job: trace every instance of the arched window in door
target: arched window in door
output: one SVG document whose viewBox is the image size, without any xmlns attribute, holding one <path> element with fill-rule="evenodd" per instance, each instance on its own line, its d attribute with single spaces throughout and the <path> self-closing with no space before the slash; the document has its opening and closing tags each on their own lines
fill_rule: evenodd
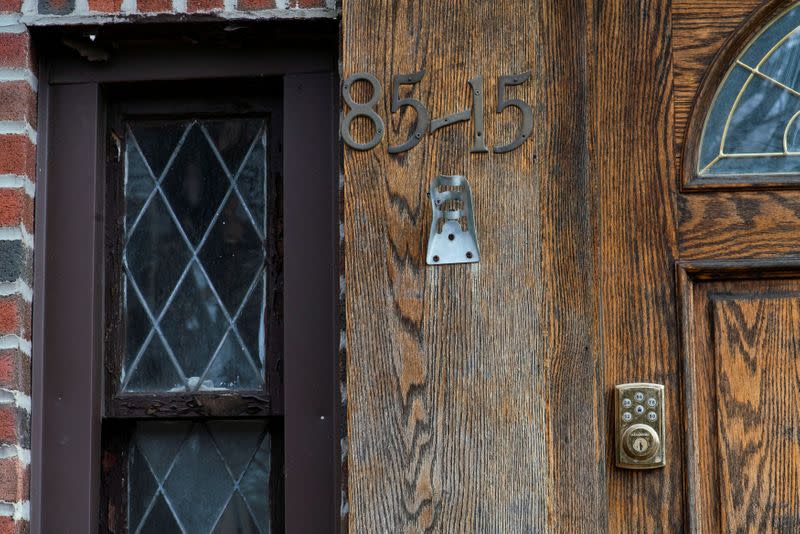
<svg viewBox="0 0 800 534">
<path fill-rule="evenodd" d="M 697 162 L 696 172 L 699 179 L 719 177 L 800 174 L 800 2 L 777 17 L 753 38 L 734 61 L 718 89 L 705 119 Z"/>
</svg>

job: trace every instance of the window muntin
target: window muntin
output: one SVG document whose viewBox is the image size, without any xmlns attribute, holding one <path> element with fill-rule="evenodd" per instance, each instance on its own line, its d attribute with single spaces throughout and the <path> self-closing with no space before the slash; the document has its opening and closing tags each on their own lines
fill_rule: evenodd
<svg viewBox="0 0 800 534">
<path fill-rule="evenodd" d="M 104 458 L 115 459 L 103 473 L 101 496 L 109 525 L 127 525 L 128 532 L 247 533 L 264 534 L 282 525 L 283 463 L 282 378 L 282 200 L 281 183 L 282 95 L 278 79 L 240 81 L 234 86 L 215 81 L 198 88 L 187 82 L 111 87 L 107 92 L 109 102 L 106 191 L 106 301 L 105 390 L 102 437 Z"/>
<path fill-rule="evenodd" d="M 800 66 L 800 5 L 795 5 L 776 19 L 749 44 L 730 69 L 715 97 L 705 122 L 697 166 L 697 171 L 700 177 L 788 174 L 800 173 Z"/>
<path fill-rule="evenodd" d="M 121 391 L 130 393 L 264 389 L 266 278 L 264 245 L 267 231 L 266 196 L 266 123 L 263 119 L 229 118 L 216 120 L 150 120 L 129 122 L 126 127 L 125 182 L 125 239 L 123 263 L 125 283 L 123 314 L 126 327 L 125 352 L 120 379 Z"/>
<path fill-rule="evenodd" d="M 217 420 L 204 423 L 184 421 L 176 422 L 141 422 L 136 424 L 131 442 L 128 468 L 129 476 L 129 531 L 133 533 L 162 532 L 208 533 L 220 534 L 238 532 L 250 534 L 267 534 L 270 530 L 269 500 L 266 493 L 270 477 L 271 463 L 271 439 L 264 422 L 256 420 Z"/>
</svg>

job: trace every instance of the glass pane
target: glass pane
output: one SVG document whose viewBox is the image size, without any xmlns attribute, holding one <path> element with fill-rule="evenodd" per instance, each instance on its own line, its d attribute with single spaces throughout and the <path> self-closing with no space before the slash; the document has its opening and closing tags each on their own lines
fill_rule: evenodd
<svg viewBox="0 0 800 534">
<path fill-rule="evenodd" d="M 178 534 L 184 532 L 178 524 L 167 503 L 163 496 L 158 494 L 147 514 L 140 523 L 131 523 L 131 532 L 146 534 Z M 134 525 L 141 525 L 138 530 L 133 530 Z"/>
<path fill-rule="evenodd" d="M 201 390 L 212 389 L 223 389 L 227 390 L 236 389 L 254 390 L 258 388 L 261 374 L 259 369 L 253 366 L 250 359 L 245 353 L 242 345 L 239 340 L 234 334 L 230 333 L 226 337 L 217 354 L 207 374 L 207 378 L 201 386 Z"/>
<path fill-rule="evenodd" d="M 263 531 L 256 525 L 246 503 L 237 492 L 231 499 L 221 517 L 214 530 L 214 534 L 225 534 L 229 533 L 246 534 L 257 534 Z"/>
<path fill-rule="evenodd" d="M 193 389 L 199 382 L 203 372 L 220 345 L 228 323 L 203 271 L 193 262 L 189 272 L 181 284 L 161 323 L 161 327 L 181 366 L 189 382 L 189 387 Z"/>
<path fill-rule="evenodd" d="M 259 227 L 259 234 L 263 236 L 266 230 L 266 194 L 264 177 L 266 176 L 266 137 L 263 132 L 256 140 L 246 161 L 240 172 L 237 182 L 237 186 L 243 197 L 248 208 Z"/>
<path fill-rule="evenodd" d="M 125 179 L 126 205 L 125 226 L 128 236 L 125 248 L 126 287 L 124 295 L 126 342 L 121 379 L 125 392 L 161 392 L 193 390 L 260 390 L 264 388 L 265 300 L 266 279 L 264 239 L 266 235 L 266 132 L 264 119 L 235 118 L 206 121 L 134 121 L 127 129 Z"/>
<path fill-rule="evenodd" d="M 137 448 L 141 449 L 142 453 L 146 458 L 149 466 L 159 483 L 163 482 L 170 469 L 179 449 L 192 427 L 192 423 L 183 421 L 145 421 L 137 423 L 137 430 L 134 441 Z"/>
<path fill-rule="evenodd" d="M 159 337 L 153 336 L 144 348 L 142 355 L 133 362 L 130 375 L 124 389 L 130 392 L 157 392 L 161 391 L 182 392 L 186 389 L 184 380 L 180 375 L 162 341 Z"/>
<path fill-rule="evenodd" d="M 194 245 L 198 244 L 205 233 L 229 188 L 228 176 L 208 139 L 200 127 L 193 125 L 173 161 L 166 171 L 163 183 L 163 188 L 171 206 L 184 231 Z"/>
<path fill-rule="evenodd" d="M 796 122 L 800 113 L 800 6 L 796 6 L 777 18 L 751 42 L 730 70 L 719 90 L 706 120 L 697 168 L 701 177 L 770 174 L 787 174 L 800 172 Z"/>
<path fill-rule="evenodd" d="M 239 120 L 235 121 L 223 120 L 204 121 L 202 124 L 212 141 L 217 148 L 229 172 L 236 174 L 239 170 L 254 142 L 260 142 L 260 136 L 263 132 L 263 125 L 261 120 L 254 119 L 252 120 Z"/>
<path fill-rule="evenodd" d="M 154 315 L 158 316 L 191 257 L 189 250 L 181 238 L 165 204 L 161 198 L 155 197 L 144 210 L 142 217 L 132 229 L 125 250 L 125 259 L 132 279 L 145 300 L 148 307 Z"/>
<path fill-rule="evenodd" d="M 145 516 L 149 506 L 158 488 L 158 485 L 148 464 L 141 452 L 137 447 L 133 447 L 131 453 L 129 460 L 130 471 L 129 484 L 129 504 L 131 517 L 139 518 Z M 139 523 L 130 523 L 133 527 Z"/>
<path fill-rule="evenodd" d="M 262 276 L 257 286 L 251 292 L 245 303 L 237 322 L 244 347 L 248 349 L 249 355 L 257 369 L 261 372 L 264 368 L 266 340 L 266 320 L 265 316 L 266 304 L 266 297 L 265 284 Z"/>
<path fill-rule="evenodd" d="M 126 151 L 125 188 L 126 206 L 126 212 L 131 221 L 135 220 L 145 202 L 151 195 L 155 188 L 155 182 L 147 165 L 138 147 L 135 143 L 128 143 Z"/>
<path fill-rule="evenodd" d="M 240 533 L 267 534 L 270 530 L 269 513 L 270 439 L 264 421 L 220 421 L 208 423 L 192 423 L 187 436 L 185 423 L 151 422 L 137 424 L 129 458 L 129 488 L 128 523 L 131 532 L 137 532 L 137 526 L 142 525 L 140 532 L 168 532 L 233 534 Z"/>
<path fill-rule="evenodd" d="M 133 363 L 148 335 L 152 332 L 151 323 L 140 300 L 138 295 L 133 289 L 127 275 L 125 281 L 124 306 L 126 310 L 125 319 L 125 343 L 128 349 L 124 363 L 123 371 L 129 369 Z M 125 377 L 123 373 L 123 381 Z"/>
<path fill-rule="evenodd" d="M 185 136 L 188 124 L 184 121 L 136 121 L 130 125 L 131 130 L 129 133 L 128 146 L 133 140 L 140 149 L 146 160 L 149 167 L 155 178 L 160 178 L 168 162 L 175 152 L 181 140 Z"/>
<path fill-rule="evenodd" d="M 757 78 L 752 80 L 743 91 L 739 102 L 732 115 L 725 145 L 726 152 L 734 154 L 783 152 L 784 134 L 788 121 L 800 108 L 800 99 L 766 80 Z"/>
<path fill-rule="evenodd" d="M 199 256 L 207 269 L 212 282 L 217 289 L 226 308 L 231 315 L 236 315 L 240 308 L 249 289 L 257 282 L 256 275 L 261 272 L 264 261 L 264 247 L 241 203 L 236 196 L 230 196 L 212 230 L 208 240 Z"/>
<path fill-rule="evenodd" d="M 798 53 L 800 53 L 800 32 L 795 32 L 774 52 L 773 52 L 759 69 L 762 72 L 781 83 L 795 90 L 800 90 L 800 62 L 793 59 L 798 57 Z"/>
</svg>

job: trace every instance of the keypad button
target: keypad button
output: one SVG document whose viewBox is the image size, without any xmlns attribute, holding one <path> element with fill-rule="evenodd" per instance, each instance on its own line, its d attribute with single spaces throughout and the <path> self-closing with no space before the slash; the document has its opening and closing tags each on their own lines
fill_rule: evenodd
<svg viewBox="0 0 800 534">
<path fill-rule="evenodd" d="M 644 394 L 641 392 L 636 392 L 634 396 L 634 398 L 636 401 L 637 402 L 642 402 L 644 399 Z"/>
<path fill-rule="evenodd" d="M 649 398 L 647 401 L 647 405 L 652 408 L 656 407 L 657 403 L 657 400 L 654 398 Z"/>
<path fill-rule="evenodd" d="M 658 418 L 656 413 L 651 411 L 652 412 L 649 412 L 647 416 L 649 421 L 654 422 L 658 419 L 656 418 Z"/>
<path fill-rule="evenodd" d="M 624 398 L 622 402 L 623 407 L 627 408 L 631 407 L 632 403 L 631 399 L 627 398 Z"/>
<path fill-rule="evenodd" d="M 632 420 L 632 414 L 629 412 L 624 412 L 622 416 L 623 421 L 628 422 Z"/>
<path fill-rule="evenodd" d="M 635 412 L 639 415 L 643 414 L 645 412 L 645 408 L 643 406 L 639 405 L 637 405 L 635 409 Z"/>
</svg>

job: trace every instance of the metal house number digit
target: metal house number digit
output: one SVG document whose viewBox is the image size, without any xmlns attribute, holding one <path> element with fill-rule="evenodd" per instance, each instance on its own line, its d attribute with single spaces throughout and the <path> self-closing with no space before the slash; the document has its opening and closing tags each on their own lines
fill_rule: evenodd
<svg viewBox="0 0 800 534">
<path fill-rule="evenodd" d="M 341 133 L 345 143 L 353 149 L 365 151 L 373 148 L 379 144 L 383 136 L 384 128 L 383 120 L 374 110 L 382 94 L 382 86 L 376 77 L 368 73 L 356 73 L 347 78 L 343 84 L 343 97 L 351 111 L 344 116 L 341 127 Z M 365 116 L 373 122 L 375 129 L 375 133 L 372 139 L 366 143 L 359 143 L 353 139 L 350 129 L 353 120 L 359 116 Z M 369 101 L 365 103 L 358 103 L 353 100 L 352 89 L 354 83 L 362 80 L 368 82 L 372 89 L 372 95 Z"/>
<path fill-rule="evenodd" d="M 390 154 L 395 154 L 404 152 L 416 146 L 421 140 L 428 127 L 430 121 L 429 112 L 421 101 L 411 98 L 399 99 L 399 92 L 400 85 L 405 84 L 409 85 L 418 83 L 424 77 L 424 71 L 420 71 L 413 74 L 398 75 L 394 77 L 392 87 L 392 95 L 391 112 L 395 113 L 402 107 L 412 107 L 415 111 L 417 115 L 417 122 L 415 131 L 411 133 L 407 141 L 397 146 L 391 146 L 387 149 Z"/>
<path fill-rule="evenodd" d="M 506 100 L 505 90 L 507 86 L 514 86 L 519 85 L 531 79 L 531 73 L 528 72 L 520 75 L 501 76 L 497 86 L 498 96 L 497 113 L 499 114 L 508 107 L 516 107 L 522 112 L 523 116 L 522 126 L 516 137 L 508 145 L 494 146 L 494 153 L 504 153 L 509 152 L 519 147 L 529 138 L 533 128 L 533 112 L 529 105 L 521 100 L 517 99 Z"/>
<path fill-rule="evenodd" d="M 414 98 L 400 98 L 400 85 L 416 85 L 424 78 L 425 70 L 413 73 L 395 75 L 392 80 L 390 113 L 397 113 L 401 108 L 411 107 L 417 115 L 415 127 L 406 140 L 398 145 L 390 145 L 387 150 L 391 154 L 399 154 L 410 150 L 419 144 L 426 133 L 433 133 L 442 128 L 473 119 L 473 142 L 470 153 L 485 153 L 489 151 L 486 143 L 484 125 L 484 76 L 474 77 L 468 81 L 472 97 L 472 107 L 440 118 L 431 119 L 430 114 L 423 102 Z M 354 73 L 343 82 L 342 91 L 343 98 L 350 110 L 342 117 L 341 134 L 344 141 L 350 148 L 361 151 L 369 150 L 377 146 L 383 138 L 385 128 L 383 118 L 375 111 L 382 94 L 382 85 L 374 75 L 367 73 Z M 496 112 L 500 114 L 509 107 L 515 107 L 522 112 L 522 121 L 515 137 L 509 144 L 493 146 L 493 151 L 498 154 L 510 152 L 519 147 L 529 138 L 533 129 L 533 112 L 529 104 L 519 99 L 508 99 L 506 92 L 508 87 L 521 85 L 531 79 L 531 71 L 522 74 L 503 76 L 499 76 L 497 88 L 497 105 Z M 351 127 L 353 120 L 360 116 L 365 117 L 372 121 L 375 131 L 372 139 L 364 143 L 357 142 L 352 136 Z M 355 102 L 352 93 L 353 85 L 359 81 L 364 81 L 371 85 L 372 95 L 367 103 Z"/>
</svg>

